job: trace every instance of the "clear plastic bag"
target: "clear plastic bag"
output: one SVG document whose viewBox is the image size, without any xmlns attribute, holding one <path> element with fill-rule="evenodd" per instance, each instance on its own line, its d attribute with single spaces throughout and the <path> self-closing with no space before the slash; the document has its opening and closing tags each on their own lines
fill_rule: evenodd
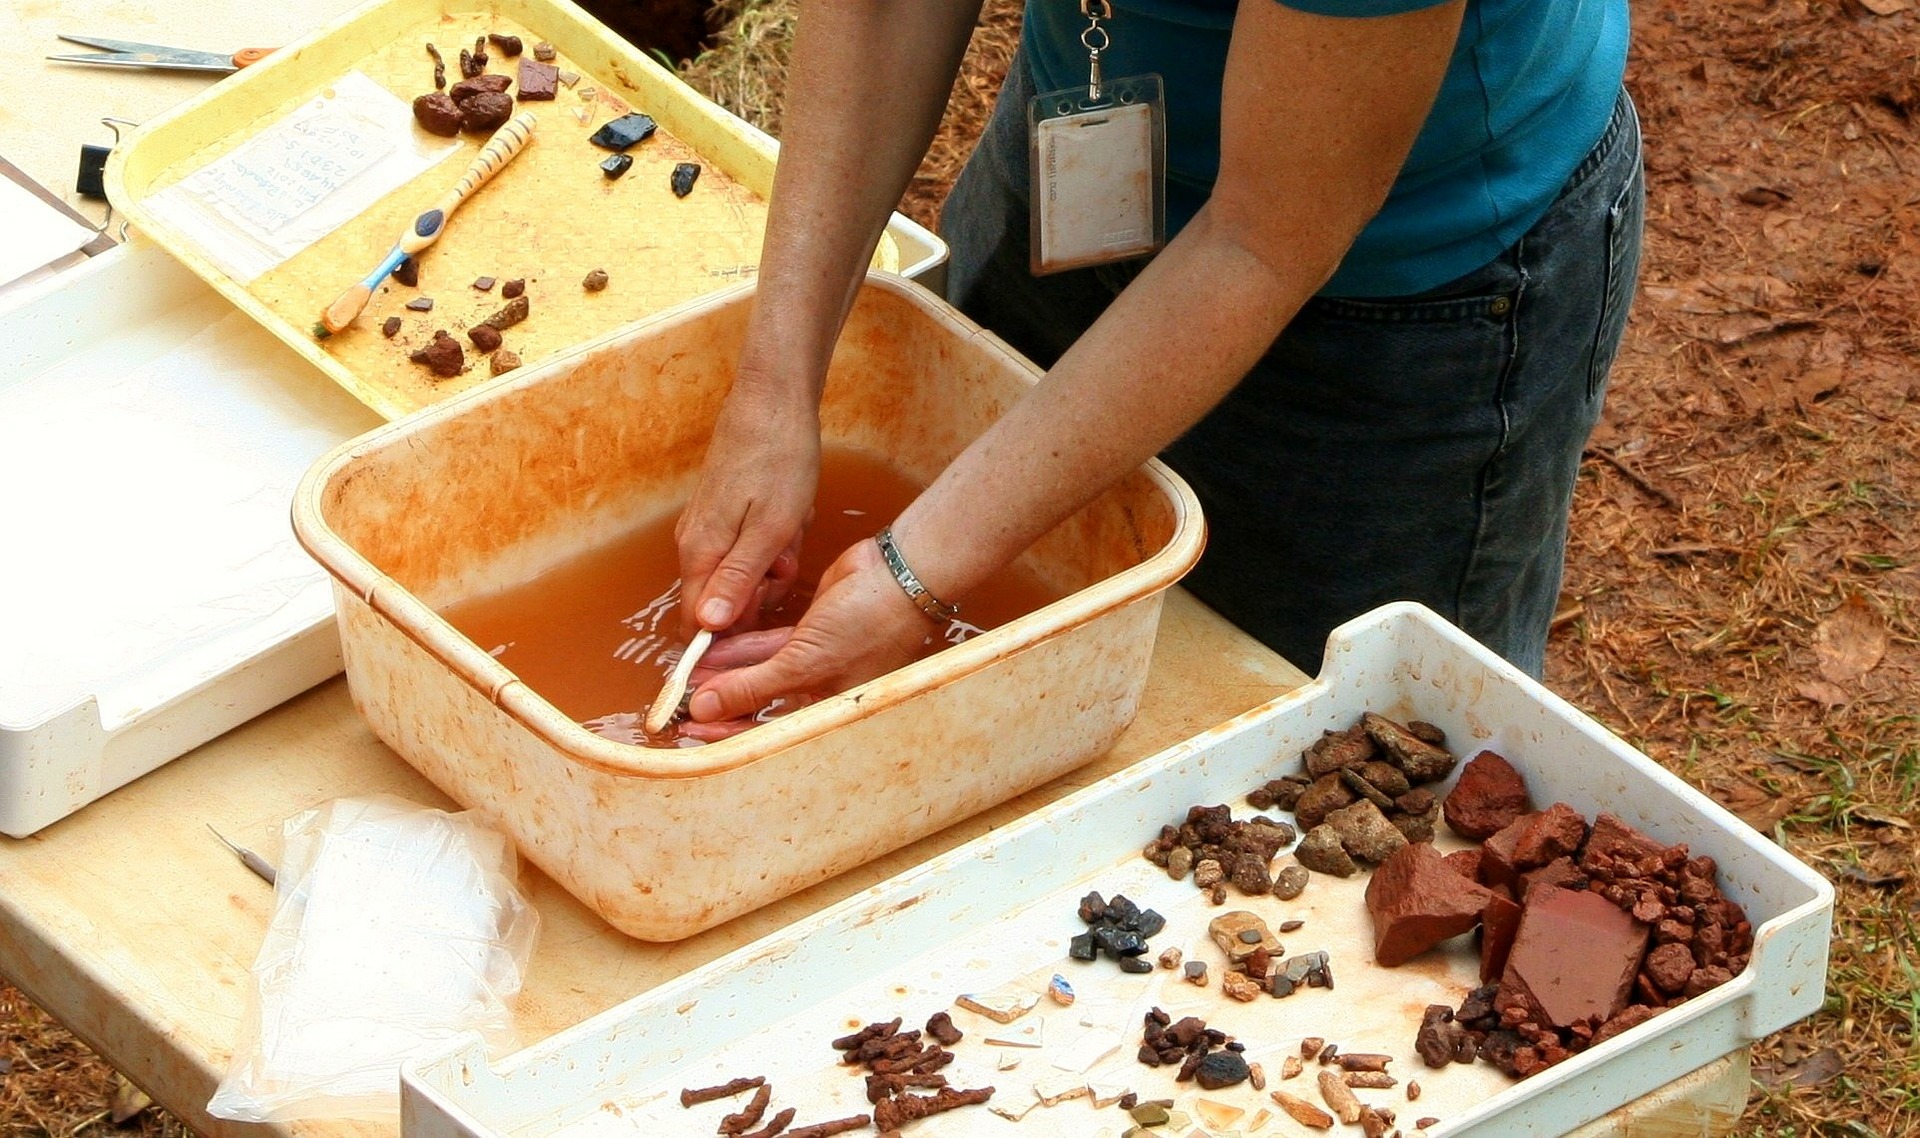
<svg viewBox="0 0 1920 1138">
<path fill-rule="evenodd" d="M 207 1107 L 210 1115 L 243 1121 L 287 1121 L 306 1118 L 399 1119 L 399 1065 L 408 1056 L 447 1049 L 461 1035 L 478 1032 L 497 1054 L 515 1046 L 509 1000 L 517 993 L 536 938 L 538 915 L 515 886 L 517 856 L 508 839 L 471 818 L 381 796 L 337 800 L 288 820 L 273 917 L 252 970 L 254 982 L 228 1072 Z"/>
</svg>

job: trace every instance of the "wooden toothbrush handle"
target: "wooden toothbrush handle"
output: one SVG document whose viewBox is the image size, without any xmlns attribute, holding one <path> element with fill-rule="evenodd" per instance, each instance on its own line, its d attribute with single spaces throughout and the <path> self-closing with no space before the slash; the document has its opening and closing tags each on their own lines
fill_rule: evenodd
<svg viewBox="0 0 1920 1138">
<path fill-rule="evenodd" d="M 486 183 L 530 142 L 538 118 L 530 111 L 523 111 L 498 128 L 455 185 L 429 210 L 421 214 L 398 245 L 409 255 L 415 255 L 433 244 L 444 230 L 448 219 L 464 200 Z"/>
</svg>

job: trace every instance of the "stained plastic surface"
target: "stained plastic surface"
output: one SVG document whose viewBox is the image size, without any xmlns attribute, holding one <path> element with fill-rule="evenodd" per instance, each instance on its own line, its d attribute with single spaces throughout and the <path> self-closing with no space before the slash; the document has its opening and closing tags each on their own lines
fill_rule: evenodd
<svg viewBox="0 0 1920 1138">
<path fill-rule="evenodd" d="M 217 1117 L 257 1122 L 320 1118 L 398 1120 L 398 1067 L 408 1055 L 435 1052 L 476 1031 L 488 1049 L 500 1054 L 515 1044 L 510 999 L 517 993 L 537 935 L 538 916 L 516 887 L 516 856 L 508 839 L 469 816 L 420 807 L 390 796 L 337 799 L 287 821 L 273 918 L 252 969 L 254 982 L 232 1063 L 207 1109 Z"/>
</svg>

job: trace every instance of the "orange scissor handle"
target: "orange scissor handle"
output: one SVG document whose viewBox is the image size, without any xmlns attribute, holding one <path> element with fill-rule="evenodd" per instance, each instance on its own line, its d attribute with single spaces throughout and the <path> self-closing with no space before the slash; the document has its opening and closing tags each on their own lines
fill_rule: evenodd
<svg viewBox="0 0 1920 1138">
<path fill-rule="evenodd" d="M 232 61 L 236 69 L 243 69 L 266 58 L 276 50 L 271 48 L 246 48 L 235 53 L 232 57 Z"/>
</svg>

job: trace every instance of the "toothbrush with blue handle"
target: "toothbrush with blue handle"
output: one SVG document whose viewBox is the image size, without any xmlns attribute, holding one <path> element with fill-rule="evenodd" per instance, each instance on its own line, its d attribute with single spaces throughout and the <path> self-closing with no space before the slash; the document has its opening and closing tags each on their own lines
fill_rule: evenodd
<svg viewBox="0 0 1920 1138">
<path fill-rule="evenodd" d="M 364 308 L 375 289 L 406 257 L 416 255 L 432 245 L 442 234 L 453 212 L 469 197 L 526 147 L 531 139 L 537 119 L 533 112 L 522 112 L 498 128 L 457 183 L 432 208 L 420 214 L 392 250 L 369 275 L 349 288 L 325 309 L 313 333 L 321 340 L 350 326 Z"/>
</svg>

